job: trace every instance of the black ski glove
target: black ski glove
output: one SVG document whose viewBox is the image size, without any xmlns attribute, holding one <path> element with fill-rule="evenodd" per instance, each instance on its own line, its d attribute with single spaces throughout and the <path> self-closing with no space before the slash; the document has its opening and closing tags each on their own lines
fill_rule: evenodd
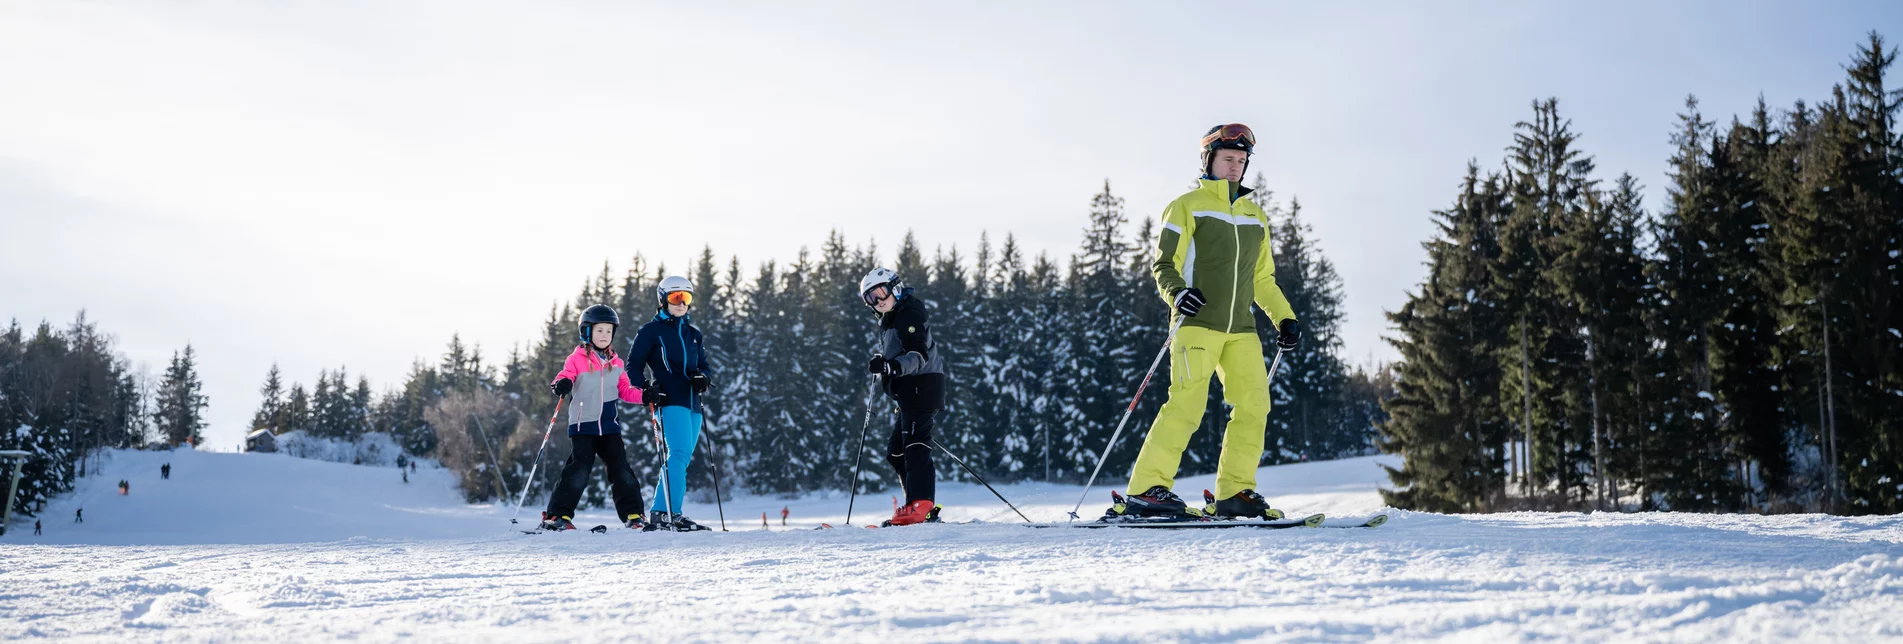
<svg viewBox="0 0 1903 644">
<path fill-rule="evenodd" d="M 559 398 L 568 396 L 571 392 L 573 387 L 573 381 L 567 378 L 560 378 L 550 385 L 551 391 Z"/>
<path fill-rule="evenodd" d="M 1276 344 L 1281 351 L 1294 351 L 1300 343 L 1301 334 L 1299 322 L 1292 318 L 1281 323 L 1276 340 Z"/>
<path fill-rule="evenodd" d="M 710 387 L 710 380 L 705 374 L 699 373 L 695 373 L 690 378 L 690 386 L 693 392 L 697 394 L 704 394 Z"/>
<path fill-rule="evenodd" d="M 887 359 L 882 355 L 876 355 L 868 362 L 868 372 L 873 375 L 890 376 L 897 376 L 899 371 L 898 366 L 895 362 Z"/>
<path fill-rule="evenodd" d="M 1185 317 L 1195 317 L 1207 300 L 1198 289 L 1192 287 L 1179 290 L 1174 297 L 1176 311 Z"/>
<path fill-rule="evenodd" d="M 663 390 L 658 386 L 650 386 L 642 389 L 642 403 L 645 405 L 658 408 L 668 406 L 671 401 L 671 397 Z"/>
</svg>

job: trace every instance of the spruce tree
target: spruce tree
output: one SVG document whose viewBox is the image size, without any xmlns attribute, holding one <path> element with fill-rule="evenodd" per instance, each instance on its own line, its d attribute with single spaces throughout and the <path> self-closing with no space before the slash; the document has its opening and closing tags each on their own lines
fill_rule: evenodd
<svg viewBox="0 0 1903 644">
<path fill-rule="evenodd" d="M 251 430 L 267 429 L 277 434 L 276 424 L 281 420 L 284 392 L 279 368 L 275 362 L 267 373 L 266 381 L 259 391 L 263 400 L 251 423 Z"/>
<path fill-rule="evenodd" d="M 1382 489 L 1383 498 L 1395 507 L 1444 512 L 1479 510 L 1500 493 L 1504 432 L 1498 414 L 1502 364 L 1493 353 L 1503 342 L 1505 323 L 1499 318 L 1501 281 L 1492 269 L 1501 252 L 1496 231 L 1507 190 L 1501 177 L 1480 178 L 1478 168 L 1470 162 L 1461 193 L 1451 209 L 1435 212 L 1437 236 L 1425 244 L 1430 275 L 1399 311 L 1388 314 L 1400 336 L 1389 340 L 1403 358 L 1394 366 L 1394 395 L 1381 403 L 1389 418 L 1380 427 L 1380 450 L 1405 456 L 1401 469 L 1385 468 L 1396 489 Z"/>
<path fill-rule="evenodd" d="M 1556 503 L 1569 504 L 1573 496 L 1584 496 L 1588 482 L 1576 473 L 1588 470 L 1589 421 L 1583 338 L 1576 333 L 1577 317 L 1556 290 L 1553 269 L 1559 231 L 1584 214 L 1584 198 L 1593 187 L 1593 161 L 1575 147 L 1578 135 L 1558 112 L 1556 98 L 1534 102 L 1534 119 L 1516 124 L 1515 144 L 1508 148 L 1512 210 L 1498 226 L 1501 256 L 1492 264 L 1502 310 L 1526 337 L 1525 351 L 1509 350 L 1499 354 L 1508 389 L 1502 392 L 1502 408 L 1516 417 L 1529 444 L 1531 484 L 1536 491 L 1551 483 Z"/>
<path fill-rule="evenodd" d="M 1722 441 L 1712 439 L 1722 432 L 1712 370 L 1711 314 L 1725 307 L 1719 262 L 1713 254 L 1717 239 L 1714 225 L 1724 206 L 1712 155 L 1719 147 L 1711 136 L 1712 125 L 1698 112 L 1696 98 L 1687 99 L 1680 130 L 1673 138 L 1678 150 L 1672 158 L 1670 197 L 1653 230 L 1657 255 L 1649 270 L 1661 301 L 1651 309 L 1651 333 L 1665 340 L 1661 348 L 1667 376 L 1655 382 L 1661 416 L 1654 431 L 1656 467 L 1648 467 L 1647 491 L 1660 495 L 1674 509 L 1717 510 L 1722 503 L 1740 497 L 1734 482 L 1724 476 L 1729 458 Z"/>
<path fill-rule="evenodd" d="M 1291 199 L 1288 211 L 1275 222 L 1273 240 L 1277 282 L 1301 324 L 1303 340 L 1299 350 L 1282 354 L 1282 361 L 1271 386 L 1277 406 L 1270 410 L 1268 435 L 1271 445 L 1265 457 L 1268 462 L 1284 462 L 1290 454 L 1300 460 L 1325 459 L 1359 451 L 1368 442 L 1370 427 L 1353 427 L 1345 414 L 1347 369 L 1340 357 L 1342 342 L 1339 329 L 1345 321 L 1341 280 L 1333 265 L 1314 243 L 1312 228 L 1302 220 L 1300 201 Z M 1272 361 L 1275 356 L 1273 321 L 1257 310 L 1257 332 L 1267 348 L 1265 358 Z"/>
<path fill-rule="evenodd" d="M 171 360 L 158 392 L 156 413 L 158 429 L 169 445 L 195 444 L 202 442 L 202 431 L 205 426 L 203 411 L 208 405 L 208 397 L 202 393 L 203 386 L 196 371 L 194 349 L 189 344 L 180 352 L 176 352 Z"/>
</svg>

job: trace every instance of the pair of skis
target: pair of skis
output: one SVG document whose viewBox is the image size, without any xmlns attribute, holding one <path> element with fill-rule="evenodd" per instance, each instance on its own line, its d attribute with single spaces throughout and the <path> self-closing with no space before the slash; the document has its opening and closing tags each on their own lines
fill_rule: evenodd
<svg viewBox="0 0 1903 644">
<path fill-rule="evenodd" d="M 599 534 L 604 534 L 608 531 L 608 527 L 604 524 L 587 529 L 588 532 Z M 551 531 L 547 530 L 538 529 L 534 530 L 518 530 L 520 533 L 531 535 L 536 534 L 540 534 Z M 577 529 L 575 530 L 562 530 L 553 532 L 578 532 L 581 530 Z"/>
<path fill-rule="evenodd" d="M 1279 520 L 1230 519 L 1174 517 L 1076 523 L 1040 523 L 1018 524 L 1032 528 L 1119 528 L 1186 529 L 1257 528 L 1264 529 L 1315 528 L 1343 529 L 1379 527 L 1387 522 L 1388 516 L 1384 514 L 1375 515 L 1358 523 L 1340 524 L 1325 524 L 1326 515 L 1317 513 L 1299 519 Z M 823 523 L 815 529 L 831 529 L 835 526 Z M 878 528 L 883 526 L 869 525 L 865 528 Z"/>
<path fill-rule="evenodd" d="M 1179 518 L 1171 517 L 1148 519 L 1131 519 L 1116 521 L 1101 521 L 1078 523 L 1041 523 L 1028 525 L 1034 528 L 1138 528 L 1161 529 L 1210 529 L 1233 528 L 1285 529 L 1294 528 L 1374 528 L 1385 524 L 1388 517 L 1384 514 L 1376 515 L 1359 523 L 1349 524 L 1325 524 L 1326 515 L 1318 513 L 1298 519 L 1272 520 L 1196 518 Z"/>
<path fill-rule="evenodd" d="M 1100 528 L 1109 527 L 1153 528 L 1184 528 L 1197 529 L 1246 527 L 1268 529 L 1309 528 L 1374 528 L 1385 524 L 1388 518 L 1386 514 L 1377 514 L 1358 523 L 1325 525 L 1326 514 L 1317 513 L 1296 519 L 1282 519 L 1278 510 L 1271 519 L 1220 518 L 1213 513 L 1214 495 L 1205 489 L 1204 498 L 1211 507 L 1201 512 L 1192 510 L 1181 516 L 1139 517 L 1125 517 L 1109 515 L 1095 522 L 1081 523 L 1074 522 L 1035 524 L 1030 527 L 1049 528 L 1058 527 Z M 1120 507 L 1125 500 L 1113 490 L 1112 498 Z"/>
</svg>

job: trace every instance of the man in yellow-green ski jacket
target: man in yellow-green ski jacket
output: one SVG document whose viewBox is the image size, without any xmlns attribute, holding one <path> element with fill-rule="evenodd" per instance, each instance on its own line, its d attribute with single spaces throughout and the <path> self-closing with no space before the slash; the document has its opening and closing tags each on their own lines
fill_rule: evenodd
<svg viewBox="0 0 1903 644">
<path fill-rule="evenodd" d="M 1111 508 L 1109 518 L 1195 515 L 1171 490 L 1182 454 L 1204 413 L 1211 373 L 1223 379 L 1225 400 L 1233 409 L 1225 430 L 1213 505 L 1203 513 L 1219 517 L 1282 518 L 1256 491 L 1255 475 L 1263 450 L 1265 425 L 1270 406 L 1267 371 L 1251 305 L 1260 306 L 1276 324 L 1278 348 L 1285 351 L 1296 348 L 1301 334 L 1293 310 L 1276 282 L 1267 217 L 1261 207 L 1247 198 L 1251 190 L 1240 186 L 1256 141 L 1246 125 L 1231 124 L 1213 127 L 1202 140 L 1203 175 L 1197 188 L 1173 201 L 1164 212 L 1153 271 L 1160 293 L 1172 306 L 1180 328 L 1172 339 L 1169 394 L 1142 445 L 1124 501 Z"/>
</svg>

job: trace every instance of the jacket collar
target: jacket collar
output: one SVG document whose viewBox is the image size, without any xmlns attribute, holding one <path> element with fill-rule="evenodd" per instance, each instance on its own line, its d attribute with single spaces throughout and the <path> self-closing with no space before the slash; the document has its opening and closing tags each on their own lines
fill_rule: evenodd
<svg viewBox="0 0 1903 644">
<path fill-rule="evenodd" d="M 607 359 L 602 357 L 602 352 L 594 349 L 591 345 L 583 344 L 579 344 L 572 354 L 582 356 L 590 360 L 592 364 L 601 365 L 610 365 L 619 359 L 619 355 L 614 352 L 612 343 L 607 351 L 608 355 Z"/>
<path fill-rule="evenodd" d="M 1198 191 L 1206 191 L 1218 195 L 1232 203 L 1236 200 L 1248 195 L 1254 191 L 1250 188 L 1236 184 L 1232 197 L 1231 188 L 1232 182 L 1204 177 L 1199 180 Z"/>
<path fill-rule="evenodd" d="M 895 301 L 894 306 L 889 312 L 882 314 L 877 314 L 878 319 L 883 320 L 887 317 L 893 315 L 906 308 L 911 307 L 923 306 L 912 296 L 914 287 L 906 286 L 900 289 L 895 295 Z"/>
</svg>

